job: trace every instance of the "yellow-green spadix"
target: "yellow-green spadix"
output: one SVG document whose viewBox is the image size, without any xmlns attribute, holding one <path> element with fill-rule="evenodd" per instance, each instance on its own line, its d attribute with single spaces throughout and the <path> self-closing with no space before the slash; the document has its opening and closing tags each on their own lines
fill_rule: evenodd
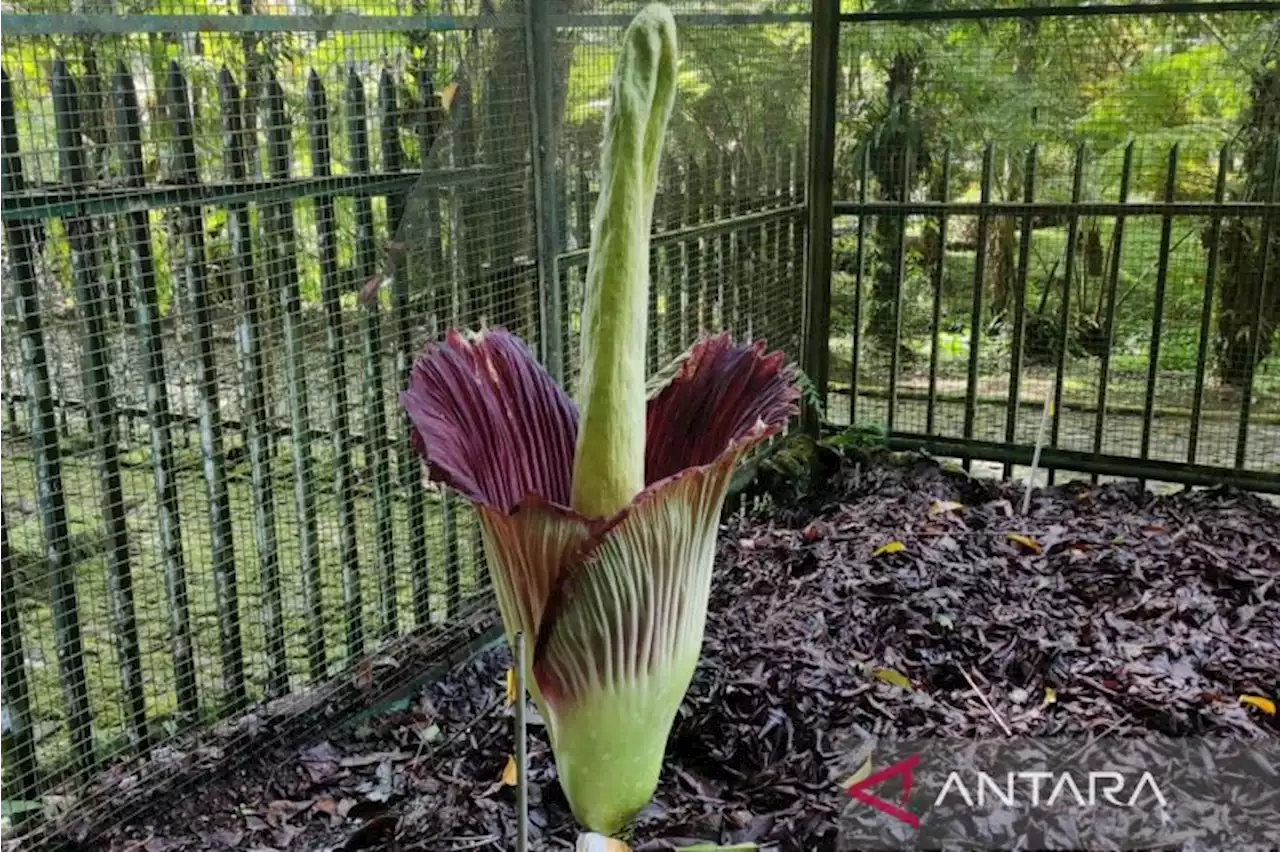
<svg viewBox="0 0 1280 852">
<path fill-rule="evenodd" d="M 684 353 L 652 393 L 646 391 L 645 363 L 650 225 L 665 130 L 674 103 L 677 75 L 676 27 L 669 9 L 656 3 L 637 14 L 624 36 L 614 76 L 601 160 L 601 192 L 594 216 L 582 329 L 580 382 L 577 405 L 536 362 L 525 343 L 500 328 L 468 334 L 453 330 L 418 359 L 401 402 L 413 425 L 412 440 L 433 479 L 454 488 L 474 504 L 482 528 L 489 570 L 509 641 L 519 632 L 533 639 L 520 663 L 548 730 L 562 788 L 577 819 L 593 831 L 614 835 L 649 801 L 656 787 L 668 733 L 695 669 L 702 642 L 719 515 L 735 464 L 752 447 L 781 430 L 796 412 L 797 378 L 780 353 L 766 353 L 763 343 L 734 343 L 726 334 L 703 338 Z"/>
</svg>

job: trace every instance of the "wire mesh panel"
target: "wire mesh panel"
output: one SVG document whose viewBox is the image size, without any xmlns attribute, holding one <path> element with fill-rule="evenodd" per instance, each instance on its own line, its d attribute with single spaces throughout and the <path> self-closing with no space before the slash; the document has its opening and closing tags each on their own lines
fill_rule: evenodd
<svg viewBox="0 0 1280 852">
<path fill-rule="evenodd" d="M 1280 24 L 1264 8 L 1150 13 L 1145 10 L 1002 9 L 906 14 L 874 6 L 851 12 L 842 28 L 837 160 L 838 197 L 832 354 L 835 416 L 911 436 L 998 447 L 1045 445 L 1082 456 L 1108 456 L 1116 474 L 1144 475 L 1124 460 L 1210 467 L 1246 483 L 1280 474 L 1280 394 L 1272 352 L 1280 301 L 1275 151 L 1280 118 Z"/>
<path fill-rule="evenodd" d="M 716 4 L 673 3 L 679 25 L 681 86 L 668 132 L 655 208 L 651 259 L 649 365 L 654 370 L 680 354 L 703 333 L 729 331 L 737 338 L 763 339 L 772 347 L 798 357 L 803 283 L 803 204 L 808 110 L 807 71 L 810 34 L 806 16 L 796 12 L 794 4 L 763 4 L 753 15 L 709 14 Z M 569 66 L 564 96 L 564 122 L 558 145 L 559 201 L 563 252 L 557 260 L 564 300 L 566 364 L 575 365 L 579 317 L 594 207 L 599 189 L 599 149 L 610 80 L 621 28 L 642 3 L 599 4 L 588 10 L 612 26 L 583 26 L 594 21 L 591 14 L 561 16 L 556 51 Z"/>
<path fill-rule="evenodd" d="M 99 770 L 221 718 L 330 680 L 374 651 L 391 671 L 359 676 L 365 689 L 415 676 L 415 654 L 385 653 L 386 643 L 413 627 L 420 636 L 471 638 L 471 612 L 490 605 L 476 527 L 468 509 L 423 484 L 395 398 L 420 347 L 448 325 L 529 324 L 537 279 L 528 273 L 527 89 L 521 61 L 499 60 L 523 39 L 517 18 L 473 28 L 333 32 L 276 30 L 259 14 L 245 33 L 210 32 L 206 20 L 140 34 L 4 35 L 5 355 L 4 521 L 6 758 L 6 799 L 47 811 L 60 795 L 70 804 Z M 393 239 L 404 211 L 427 213 L 409 251 Z M 87 27 L 83 19 L 44 16 L 45 29 Z M 92 821 L 93 808 L 77 808 L 77 820 Z"/>
<path fill-rule="evenodd" d="M 129 4 L 100 9 L 47 3 L 6 7 L 4 41 L 3 632 L 6 814 L 25 832 L 46 815 L 45 829 L 82 839 L 185 787 L 262 740 L 330 723 L 413 681 L 497 627 L 478 530 L 468 505 L 424 480 L 396 399 L 419 350 L 451 328 L 508 327 L 573 380 L 604 106 L 621 30 L 641 4 L 424 3 L 327 5 L 322 18 L 298 4 Z M 799 353 L 809 34 L 804 3 L 735 7 L 677 4 L 683 64 L 655 216 L 648 365 L 656 370 L 706 332 L 725 330 Z"/>
</svg>

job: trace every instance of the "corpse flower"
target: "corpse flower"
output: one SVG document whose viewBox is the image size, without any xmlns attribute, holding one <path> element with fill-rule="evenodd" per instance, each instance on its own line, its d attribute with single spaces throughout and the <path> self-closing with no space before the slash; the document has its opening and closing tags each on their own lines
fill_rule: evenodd
<svg viewBox="0 0 1280 852">
<path fill-rule="evenodd" d="M 602 189 L 595 212 L 582 327 L 579 405 L 544 372 L 522 340 L 498 328 L 467 335 L 453 330 L 419 357 L 400 402 L 414 425 L 412 439 L 432 478 L 470 499 L 478 515 L 492 581 L 509 643 L 518 632 L 529 638 L 521 665 L 550 737 L 562 788 L 577 819 L 592 831 L 613 835 L 648 802 L 655 790 L 670 726 L 692 678 L 702 643 L 720 511 L 736 462 L 757 444 L 781 430 L 796 410 L 796 376 L 780 354 L 767 354 L 760 343 L 736 344 L 726 335 L 704 338 L 679 358 L 648 393 L 644 371 L 648 293 L 649 234 L 662 142 L 675 95 L 676 41 L 674 19 L 663 5 L 643 9 L 627 30 L 614 77 L 602 159 Z"/>
</svg>

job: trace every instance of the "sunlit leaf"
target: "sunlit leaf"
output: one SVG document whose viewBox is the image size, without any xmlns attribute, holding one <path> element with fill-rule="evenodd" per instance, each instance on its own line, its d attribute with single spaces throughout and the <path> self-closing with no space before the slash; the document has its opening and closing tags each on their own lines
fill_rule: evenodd
<svg viewBox="0 0 1280 852">
<path fill-rule="evenodd" d="M 871 773 L 872 767 L 872 760 L 868 756 L 861 766 L 852 774 L 838 783 L 842 790 L 847 790 L 852 786 L 868 777 Z"/>
<path fill-rule="evenodd" d="M 954 501 L 936 501 L 929 507 L 929 515 L 936 515 L 957 511 L 964 508 L 962 503 Z"/>
<path fill-rule="evenodd" d="M 446 111 L 451 110 L 454 101 L 457 95 L 459 87 L 458 83 L 450 83 L 442 88 L 440 99 Z"/>
<path fill-rule="evenodd" d="M 877 668 L 874 672 L 875 677 L 884 682 L 908 691 L 912 691 L 913 687 L 909 679 L 901 673 L 893 669 L 887 668 Z"/>
<path fill-rule="evenodd" d="M 506 703 L 509 707 L 514 704 L 516 700 L 516 683 L 515 679 L 514 668 L 508 668 L 506 672 Z"/>
<path fill-rule="evenodd" d="M 1261 696 L 1249 695 L 1242 695 L 1240 698 L 1240 703 L 1256 707 L 1265 714 L 1274 716 L 1277 712 L 1277 704 L 1272 700 Z"/>
<path fill-rule="evenodd" d="M 1043 546 L 1033 538 L 1019 533 L 1007 532 L 1006 538 L 1035 554 L 1039 554 L 1043 552 Z"/>
<path fill-rule="evenodd" d="M 517 782 L 517 765 L 513 756 L 509 756 L 508 760 L 501 775 L 501 784 L 505 786 L 515 786 Z"/>
<path fill-rule="evenodd" d="M 1044 697 L 1043 704 L 1047 706 L 1057 702 L 1057 695 L 1056 690 L 1050 687 L 1046 687 Z"/>
<path fill-rule="evenodd" d="M 872 554 L 873 557 L 904 552 L 906 551 L 906 546 L 900 541 L 895 540 L 882 545 L 875 549 Z"/>
</svg>

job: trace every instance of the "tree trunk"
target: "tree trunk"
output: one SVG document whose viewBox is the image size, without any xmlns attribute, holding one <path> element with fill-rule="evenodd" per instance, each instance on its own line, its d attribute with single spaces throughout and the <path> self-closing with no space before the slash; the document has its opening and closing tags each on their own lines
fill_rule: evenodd
<svg viewBox="0 0 1280 852">
<path fill-rule="evenodd" d="M 912 162 L 907 161 L 907 148 L 915 133 L 911 107 L 912 89 L 920 59 L 914 54 L 899 53 L 895 55 L 889 71 L 886 89 L 887 109 L 872 150 L 871 167 L 877 181 L 880 201 L 902 202 L 907 200 L 904 190 L 904 178 L 908 187 L 915 177 L 920 151 L 912 151 Z M 898 283 L 896 274 L 902 259 L 899 254 L 905 219 L 891 215 L 882 215 L 875 219 L 876 262 L 873 269 L 870 313 L 867 328 L 870 338 L 886 350 L 893 345 L 897 323 Z"/>
<path fill-rule="evenodd" d="M 999 317 L 1007 311 L 1015 274 L 1015 249 L 1018 232 L 1016 216 L 1004 216 L 995 220 L 988 264 L 991 276 L 992 316 Z M 1040 18 L 1024 18 L 1019 21 L 1018 44 L 1014 62 L 1014 75 L 1027 89 L 1032 85 L 1037 55 L 1036 49 Z M 1021 201 L 1024 179 L 1022 168 L 1024 151 L 1007 151 L 1003 157 L 1002 180 L 1002 195 L 1005 201 Z M 1034 125 L 1036 118 L 1034 109 L 1028 119 Z"/>
<path fill-rule="evenodd" d="M 1017 235 L 1017 221 L 1012 215 L 997 218 L 989 250 L 988 266 L 991 277 L 991 293 L 992 317 L 1000 317 L 1007 309 L 1015 271 L 1015 247 Z M 1010 178 L 1005 184 L 1020 183 L 1020 168 L 1014 167 L 1006 171 Z M 1006 191 L 1006 195 L 1012 194 Z"/>
<path fill-rule="evenodd" d="M 1245 385 L 1253 370 L 1272 353 L 1274 333 L 1280 322 L 1280 224 L 1274 211 L 1268 211 L 1273 220 L 1269 259 L 1263 256 L 1263 218 L 1237 218 L 1224 221 L 1220 239 L 1220 292 L 1217 323 L 1218 372 L 1223 381 L 1236 387 Z M 1237 200 L 1252 202 L 1267 201 L 1275 179 L 1277 148 L 1276 140 L 1280 139 L 1280 66 L 1274 54 L 1255 75 L 1251 89 L 1251 106 L 1240 136 L 1244 157 L 1245 179 Z"/>
</svg>

